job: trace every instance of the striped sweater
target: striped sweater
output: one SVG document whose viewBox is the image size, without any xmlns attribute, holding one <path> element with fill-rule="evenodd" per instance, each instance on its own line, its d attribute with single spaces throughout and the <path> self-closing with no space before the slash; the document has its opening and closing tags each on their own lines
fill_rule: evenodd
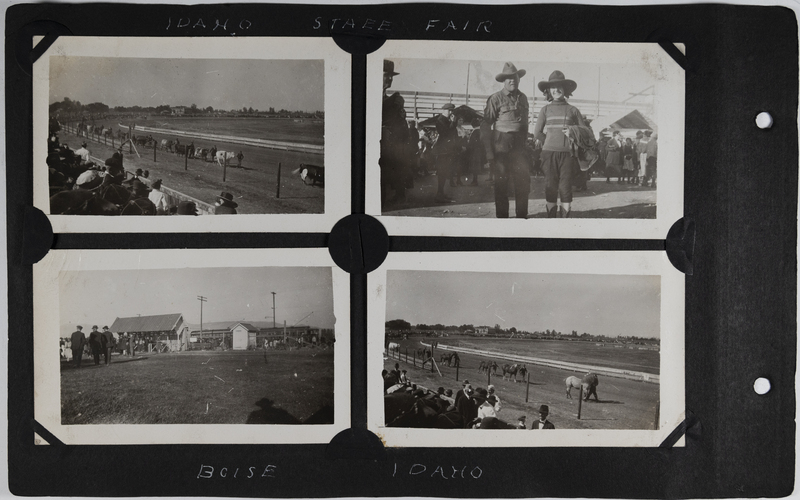
<svg viewBox="0 0 800 500">
<path fill-rule="evenodd" d="M 543 141 L 543 150 L 548 151 L 553 151 L 570 152 L 570 143 L 567 137 L 561 129 L 573 125 L 585 126 L 586 123 L 580 111 L 575 107 L 569 104 L 564 100 L 557 100 L 546 105 L 540 110 L 534 130 L 534 137 L 538 140 Z"/>
</svg>

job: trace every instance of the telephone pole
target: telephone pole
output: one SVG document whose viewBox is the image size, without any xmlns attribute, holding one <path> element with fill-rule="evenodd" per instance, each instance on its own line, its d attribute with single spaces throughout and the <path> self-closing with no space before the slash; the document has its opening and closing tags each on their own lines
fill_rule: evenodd
<svg viewBox="0 0 800 500">
<path fill-rule="evenodd" d="M 203 296 L 197 296 L 197 298 L 200 302 L 200 336 L 202 339 L 203 329 L 203 303 L 207 301 L 207 298 Z"/>
<path fill-rule="evenodd" d="M 277 328 L 276 327 L 276 323 L 275 306 L 275 300 L 276 292 L 271 292 L 273 296 L 273 304 L 272 308 L 273 314 L 273 329 Z"/>
</svg>

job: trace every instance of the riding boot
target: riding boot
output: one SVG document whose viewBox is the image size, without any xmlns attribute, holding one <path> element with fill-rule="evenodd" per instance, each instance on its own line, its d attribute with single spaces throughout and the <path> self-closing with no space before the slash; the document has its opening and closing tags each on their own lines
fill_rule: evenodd
<svg viewBox="0 0 800 500">
<path fill-rule="evenodd" d="M 547 218 L 557 218 L 558 210 L 558 206 L 556 205 L 551 208 L 547 210 Z"/>
<path fill-rule="evenodd" d="M 570 218 L 571 209 L 567 210 L 564 210 L 562 206 L 560 213 L 561 211 L 561 218 Z"/>
</svg>

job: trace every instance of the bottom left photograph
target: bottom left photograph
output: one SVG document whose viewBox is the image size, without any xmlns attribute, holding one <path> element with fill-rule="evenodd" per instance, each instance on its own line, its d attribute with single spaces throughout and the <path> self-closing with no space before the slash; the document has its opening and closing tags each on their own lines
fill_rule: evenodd
<svg viewBox="0 0 800 500">
<path fill-rule="evenodd" d="M 331 260 L 326 249 L 260 250 L 184 250 L 120 250 L 54 251 L 34 267 L 35 413 L 37 421 L 63 442 L 75 444 L 220 443 L 303 443 L 326 442 L 349 425 L 348 335 L 349 279 Z"/>
</svg>

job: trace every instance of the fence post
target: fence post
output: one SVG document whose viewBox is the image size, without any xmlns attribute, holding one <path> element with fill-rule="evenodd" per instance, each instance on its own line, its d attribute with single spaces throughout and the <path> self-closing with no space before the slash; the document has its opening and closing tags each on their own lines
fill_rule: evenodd
<svg viewBox="0 0 800 500">
<path fill-rule="evenodd" d="M 185 170 L 188 170 L 188 145 L 185 150 L 184 157 L 185 155 Z"/>
<path fill-rule="evenodd" d="M 582 384 L 579 392 L 578 411 L 577 419 L 580 420 L 581 418 L 582 405 L 583 397 L 583 389 Z"/>
<path fill-rule="evenodd" d="M 659 430 L 660 426 L 660 421 L 659 423 L 660 415 L 660 398 L 657 402 L 655 411 L 654 430 Z"/>
<path fill-rule="evenodd" d="M 460 363 L 457 363 L 456 366 L 456 381 L 459 381 L 459 369 Z"/>
<path fill-rule="evenodd" d="M 416 367 L 416 351 L 414 351 L 412 352 L 413 356 L 413 366 Z"/>
<path fill-rule="evenodd" d="M 223 169 L 223 182 L 227 181 L 226 180 L 226 173 L 228 164 L 228 160 L 227 155 L 222 155 L 224 156 Z"/>
<path fill-rule="evenodd" d="M 530 372 L 527 373 L 526 391 L 526 395 L 525 402 L 527 403 L 529 400 L 529 394 L 530 376 Z"/>
<path fill-rule="evenodd" d="M 157 141 L 154 141 L 153 147 L 154 153 L 153 161 L 156 162 L 157 162 L 156 158 L 157 146 Z"/>
<path fill-rule="evenodd" d="M 281 167 L 282 165 L 280 161 L 279 163 L 277 175 L 277 189 L 276 198 L 280 198 L 281 178 Z"/>
</svg>

